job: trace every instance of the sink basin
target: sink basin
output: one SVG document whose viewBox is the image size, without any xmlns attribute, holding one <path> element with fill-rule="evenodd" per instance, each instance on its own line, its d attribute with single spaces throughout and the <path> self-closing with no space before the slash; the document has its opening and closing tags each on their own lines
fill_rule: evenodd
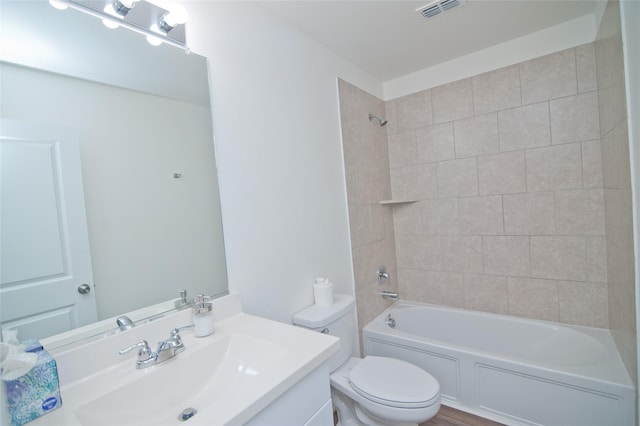
<svg viewBox="0 0 640 426">
<path fill-rule="evenodd" d="M 62 402 L 61 407 L 31 422 L 29 426 L 130 425 L 140 426 L 163 425 L 185 426 L 242 425 L 249 421 L 282 395 L 317 369 L 339 348 L 338 338 L 242 313 L 238 296 L 228 296 L 215 301 L 217 317 L 214 335 L 197 339 L 189 329 L 180 333 L 186 349 L 171 359 L 144 369 L 136 369 L 136 354 L 123 357 L 117 354 L 119 350 L 146 338 L 154 348 L 156 342 L 166 338 L 171 329 L 190 323 L 192 312 L 185 310 L 110 336 L 66 349 L 57 350 L 52 353 L 58 364 Z M 187 409 L 194 409 L 198 412 L 185 422 L 177 418 Z"/>
<path fill-rule="evenodd" d="M 259 376 L 276 367 L 277 363 L 284 361 L 287 351 L 284 347 L 245 334 L 233 334 L 211 344 L 193 348 L 164 363 L 142 370 L 134 370 L 134 360 L 119 366 L 127 371 L 123 374 L 133 380 L 79 407 L 75 413 L 81 424 L 103 426 L 132 424 L 139 425 L 152 425 L 177 423 L 179 414 L 186 409 L 195 409 L 198 413 L 191 419 L 195 420 L 211 405 L 209 401 L 218 401 L 246 397 L 245 393 L 249 391 L 256 392 L 260 386 Z"/>
</svg>

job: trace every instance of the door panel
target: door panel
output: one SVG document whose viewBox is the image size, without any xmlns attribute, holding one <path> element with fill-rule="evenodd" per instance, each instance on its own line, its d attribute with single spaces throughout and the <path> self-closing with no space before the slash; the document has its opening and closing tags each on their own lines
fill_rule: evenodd
<svg viewBox="0 0 640 426">
<path fill-rule="evenodd" d="M 0 300 L 2 328 L 19 329 L 19 338 L 35 337 L 40 338 L 93 322 L 97 319 L 94 291 L 81 295 L 76 289 L 84 282 L 93 287 L 79 153 L 77 143 L 71 131 L 51 126 L 2 119 L 0 146 Z"/>
</svg>

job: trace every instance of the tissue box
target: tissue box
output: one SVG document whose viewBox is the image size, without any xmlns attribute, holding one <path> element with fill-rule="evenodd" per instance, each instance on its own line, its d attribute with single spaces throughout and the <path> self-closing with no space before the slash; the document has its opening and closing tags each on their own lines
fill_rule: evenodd
<svg viewBox="0 0 640 426">
<path fill-rule="evenodd" d="M 38 357 L 36 364 L 27 374 L 14 380 L 4 380 L 7 397 L 7 407 L 12 426 L 20 426 L 62 406 L 56 361 L 37 341 L 27 341 L 27 350 L 36 353 Z"/>
</svg>

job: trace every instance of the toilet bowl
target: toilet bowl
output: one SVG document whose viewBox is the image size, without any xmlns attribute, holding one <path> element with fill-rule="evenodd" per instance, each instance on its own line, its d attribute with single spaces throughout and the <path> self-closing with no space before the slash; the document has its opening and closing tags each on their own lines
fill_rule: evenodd
<svg viewBox="0 0 640 426">
<path fill-rule="evenodd" d="M 436 379 L 424 370 L 408 362 L 393 358 L 373 356 L 359 358 L 351 356 L 355 333 L 354 306 L 353 296 L 334 294 L 334 305 L 324 307 L 312 306 L 294 315 L 292 322 L 296 325 L 336 336 L 341 339 L 340 350 L 329 359 L 331 391 L 334 407 L 338 412 L 339 426 L 403 426 L 416 425 L 432 418 L 440 409 L 440 386 Z"/>
</svg>

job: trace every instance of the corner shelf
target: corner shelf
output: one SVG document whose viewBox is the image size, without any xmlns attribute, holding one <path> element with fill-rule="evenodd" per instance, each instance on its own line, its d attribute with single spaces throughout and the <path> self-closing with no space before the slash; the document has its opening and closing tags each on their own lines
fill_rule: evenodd
<svg viewBox="0 0 640 426">
<path fill-rule="evenodd" d="M 419 200 L 383 200 L 379 202 L 379 204 L 384 205 L 394 205 L 403 204 L 414 203 L 418 201 Z"/>
</svg>

